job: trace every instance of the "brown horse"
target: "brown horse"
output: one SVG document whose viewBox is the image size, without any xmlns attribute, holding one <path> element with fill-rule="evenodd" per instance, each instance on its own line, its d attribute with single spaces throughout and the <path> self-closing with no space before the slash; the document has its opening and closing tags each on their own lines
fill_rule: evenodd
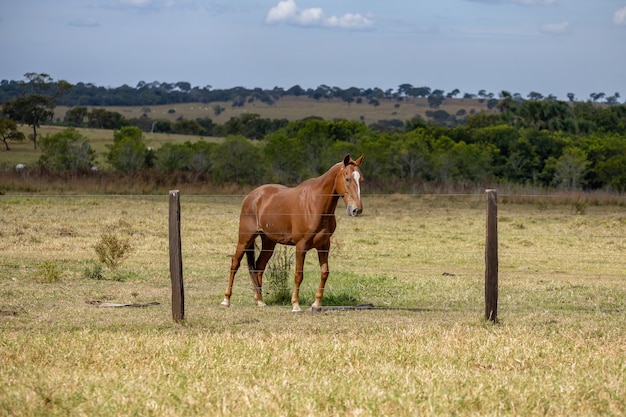
<svg viewBox="0 0 626 417">
<path fill-rule="evenodd" d="M 361 187 L 363 180 L 360 168 L 363 158 L 363 154 L 355 162 L 347 154 L 343 160 L 333 166 L 321 176 L 307 180 L 294 188 L 289 188 L 282 185 L 270 184 L 263 185 L 255 189 L 244 199 L 240 215 L 239 236 L 235 254 L 232 259 L 229 280 L 222 306 L 229 307 L 234 278 L 245 252 L 254 291 L 254 297 L 259 306 L 265 306 L 262 297 L 262 276 L 268 262 L 273 254 L 276 243 L 295 246 L 296 261 L 294 281 L 295 285 L 292 297 L 293 312 L 301 311 L 299 304 L 299 291 L 303 278 L 303 271 L 306 253 L 313 248 L 317 250 L 321 272 L 321 278 L 312 309 L 320 308 L 326 280 L 329 274 L 328 262 L 331 237 L 336 228 L 335 211 L 340 196 L 344 199 L 349 216 L 359 216 L 362 212 Z M 260 253 L 255 263 L 254 254 L 254 243 L 257 236 L 261 237 L 262 245 Z"/>
</svg>

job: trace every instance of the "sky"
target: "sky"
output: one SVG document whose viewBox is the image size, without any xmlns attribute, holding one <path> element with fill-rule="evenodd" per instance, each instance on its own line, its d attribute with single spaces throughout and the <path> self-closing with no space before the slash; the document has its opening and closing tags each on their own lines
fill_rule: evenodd
<svg viewBox="0 0 626 417">
<path fill-rule="evenodd" d="M 107 87 L 135 86 L 140 82 L 189 82 L 193 86 L 221 89 L 236 87 L 271 89 L 277 87 L 288 89 L 296 84 L 306 89 L 320 86 L 397 89 L 401 84 L 474 94 L 481 90 L 497 95 L 503 90 L 526 97 L 531 91 L 564 99 L 573 92 L 578 100 L 587 100 L 592 93 L 619 94 L 626 100 L 626 0 L 233 0 L 0 0 L 0 80 L 24 80 L 24 73 L 47 73 L 55 80 L 62 79 L 74 84 L 81 82 Z"/>
</svg>

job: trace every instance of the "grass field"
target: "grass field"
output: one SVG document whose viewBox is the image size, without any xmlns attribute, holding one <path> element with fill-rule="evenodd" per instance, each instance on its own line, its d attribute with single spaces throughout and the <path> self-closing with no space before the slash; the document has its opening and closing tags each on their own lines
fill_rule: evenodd
<svg viewBox="0 0 626 417">
<path fill-rule="evenodd" d="M 350 219 L 338 210 L 338 228 L 333 241 L 326 304 L 370 303 L 387 309 L 292 314 L 290 305 L 255 306 L 248 277 L 238 274 L 230 309 L 219 308 L 235 243 L 240 196 L 190 196 L 182 189 L 181 208 L 186 320 L 180 325 L 171 320 L 167 227 L 167 196 L 117 197 L 0 196 L 0 311 L 0 416 L 106 415 L 203 416 L 207 415 L 320 416 L 511 415 L 624 415 L 626 408 L 626 218 L 623 206 L 559 204 L 552 198 L 501 196 L 499 205 L 500 277 L 499 324 L 484 322 L 484 196 L 367 195 L 364 216 Z M 108 229 L 130 238 L 132 249 L 117 271 L 104 270 L 98 277 L 92 272 L 97 259 L 94 247 Z M 320 275 L 314 252 L 307 259 L 301 304 L 310 305 Z M 161 303 L 143 308 L 102 308 L 97 303 Z"/>
<path fill-rule="evenodd" d="M 208 117 L 218 124 L 223 124 L 232 117 L 237 117 L 246 113 L 258 113 L 262 118 L 297 120 L 313 116 L 321 117 L 327 120 L 333 120 L 339 118 L 350 120 L 363 120 L 367 125 L 383 120 L 390 120 L 395 119 L 403 121 L 409 120 L 417 116 L 427 119 L 426 112 L 436 110 L 429 107 L 427 98 L 412 98 L 399 102 L 395 100 L 380 100 L 380 105 L 376 106 L 369 104 L 365 101 L 359 104 L 355 103 L 349 104 L 340 99 L 316 100 L 303 97 L 287 96 L 270 105 L 258 101 L 238 107 L 233 107 L 231 102 L 197 103 L 186 103 L 152 106 L 107 106 L 107 110 L 120 113 L 127 119 L 138 118 L 145 114 L 152 119 L 163 119 L 174 121 L 181 117 L 188 119 L 204 118 Z M 454 116 L 459 110 L 465 110 L 467 114 L 473 111 L 487 110 L 487 102 L 476 99 L 447 99 L 439 108 Z M 64 106 L 58 106 L 55 110 L 55 119 L 63 120 L 68 109 Z M 214 111 L 215 105 L 225 109 L 217 116 Z"/>
<path fill-rule="evenodd" d="M 17 163 L 23 163 L 33 168 L 41 155 L 41 149 L 34 149 L 32 141 L 27 140 L 23 142 L 8 142 L 11 150 L 7 152 L 3 147 L 0 151 L 0 172 L 3 166 L 8 169 L 12 169 Z M 114 130 L 80 128 L 78 130 L 84 138 L 88 140 L 91 146 L 96 152 L 96 161 L 100 167 L 107 166 L 105 155 L 108 150 L 105 145 L 113 143 Z M 187 135 L 158 133 L 144 133 L 147 145 L 156 149 L 165 143 L 183 143 L 187 141 L 194 142 L 201 140 L 212 141 L 220 141 L 224 138 L 191 136 Z M 52 135 L 65 129 L 65 127 L 57 126 L 42 126 L 38 131 L 38 137 L 46 135 Z M 32 133 L 32 129 L 28 126 L 21 126 L 20 129 L 27 137 Z"/>
</svg>

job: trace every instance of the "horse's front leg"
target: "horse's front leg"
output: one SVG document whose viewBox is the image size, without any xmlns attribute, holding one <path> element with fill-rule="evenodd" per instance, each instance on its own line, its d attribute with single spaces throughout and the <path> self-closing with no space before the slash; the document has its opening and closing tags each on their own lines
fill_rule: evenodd
<svg viewBox="0 0 626 417">
<path fill-rule="evenodd" d="M 299 292 L 300 286 L 303 280 L 304 274 L 304 265 L 306 254 L 307 249 L 296 246 L 295 255 L 296 261 L 294 281 L 294 290 L 292 296 L 292 313 L 298 313 L 302 311 L 299 304 Z"/>
<path fill-rule="evenodd" d="M 329 275 L 329 267 L 328 263 L 329 255 L 330 242 L 317 250 L 321 273 L 320 282 L 319 286 L 316 291 L 315 300 L 311 307 L 314 311 L 322 307 L 322 300 L 324 293 L 325 284 L 327 279 Z"/>
</svg>

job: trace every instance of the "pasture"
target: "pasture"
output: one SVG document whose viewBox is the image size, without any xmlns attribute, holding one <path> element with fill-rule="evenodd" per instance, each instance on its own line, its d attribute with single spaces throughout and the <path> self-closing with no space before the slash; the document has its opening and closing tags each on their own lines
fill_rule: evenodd
<svg viewBox="0 0 626 417">
<path fill-rule="evenodd" d="M 0 171 L 3 169 L 13 169 L 17 163 L 24 163 L 30 167 L 35 167 L 41 155 L 41 148 L 34 150 L 32 141 L 28 139 L 22 142 L 9 142 L 10 152 L 1 147 L 0 154 Z M 96 161 L 99 167 L 109 167 L 105 155 L 108 150 L 105 145 L 112 145 L 114 131 L 105 129 L 77 128 L 81 135 L 88 140 L 93 150 L 96 150 Z M 166 143 L 183 143 L 188 141 L 195 142 L 200 140 L 213 141 L 222 141 L 224 138 L 192 136 L 178 134 L 156 133 L 143 132 L 147 146 L 157 149 Z M 38 128 L 38 138 L 48 135 L 53 135 L 67 128 L 63 126 L 56 126 L 46 125 Z M 25 134 L 25 136 L 32 135 L 32 127 L 25 125 L 19 126 L 19 130 Z"/>
<path fill-rule="evenodd" d="M 364 195 L 364 216 L 347 218 L 341 201 L 337 211 L 337 230 L 332 241 L 325 304 L 373 304 L 381 309 L 292 314 L 290 302 L 257 308 L 247 274 L 237 274 L 230 308 L 219 308 L 236 242 L 238 215 L 242 196 L 193 196 L 180 190 L 186 321 L 178 325 L 171 320 L 168 242 L 168 196 L 0 196 L 0 358 L 0 415 L 23 416 L 84 415 L 224 416 L 535 415 L 624 415 L 626 411 L 626 214 L 623 204 L 565 203 L 556 198 L 499 196 L 500 295 L 497 325 L 484 322 L 484 269 L 485 203 L 483 195 Z M 94 274 L 95 246 L 107 229 L 128 235 L 132 248 L 117 270 Z M 320 275 L 314 251 L 308 255 L 300 301 L 304 309 L 312 303 Z M 98 303 L 145 304 L 159 302 L 158 306 L 103 308 Z"/>
<path fill-rule="evenodd" d="M 332 120 L 340 117 L 347 120 L 363 120 L 367 125 L 383 120 L 391 120 L 396 119 L 404 122 L 418 116 L 428 120 L 427 112 L 438 110 L 429 107 L 427 98 L 406 98 L 402 101 L 390 99 L 382 99 L 377 106 L 370 104 L 365 100 L 361 103 L 348 103 L 339 99 L 326 99 L 316 100 L 305 97 L 285 96 L 270 105 L 259 101 L 248 102 L 241 106 L 233 106 L 231 102 L 191 103 L 184 103 L 148 106 L 104 106 L 105 110 L 119 112 L 127 119 L 138 118 L 145 114 L 152 119 L 162 119 L 174 121 L 181 117 L 193 120 L 197 118 L 209 118 L 218 124 L 223 124 L 233 117 L 237 118 L 246 113 L 259 114 L 262 118 L 298 120 L 312 116 Z M 483 110 L 488 111 L 487 101 L 478 99 L 468 99 L 459 98 L 445 100 L 439 108 L 453 115 L 463 109 L 467 114 Z M 63 120 L 70 107 L 58 106 L 55 110 L 54 120 Z M 218 105 L 222 110 L 219 114 L 215 114 L 214 108 Z"/>
</svg>

